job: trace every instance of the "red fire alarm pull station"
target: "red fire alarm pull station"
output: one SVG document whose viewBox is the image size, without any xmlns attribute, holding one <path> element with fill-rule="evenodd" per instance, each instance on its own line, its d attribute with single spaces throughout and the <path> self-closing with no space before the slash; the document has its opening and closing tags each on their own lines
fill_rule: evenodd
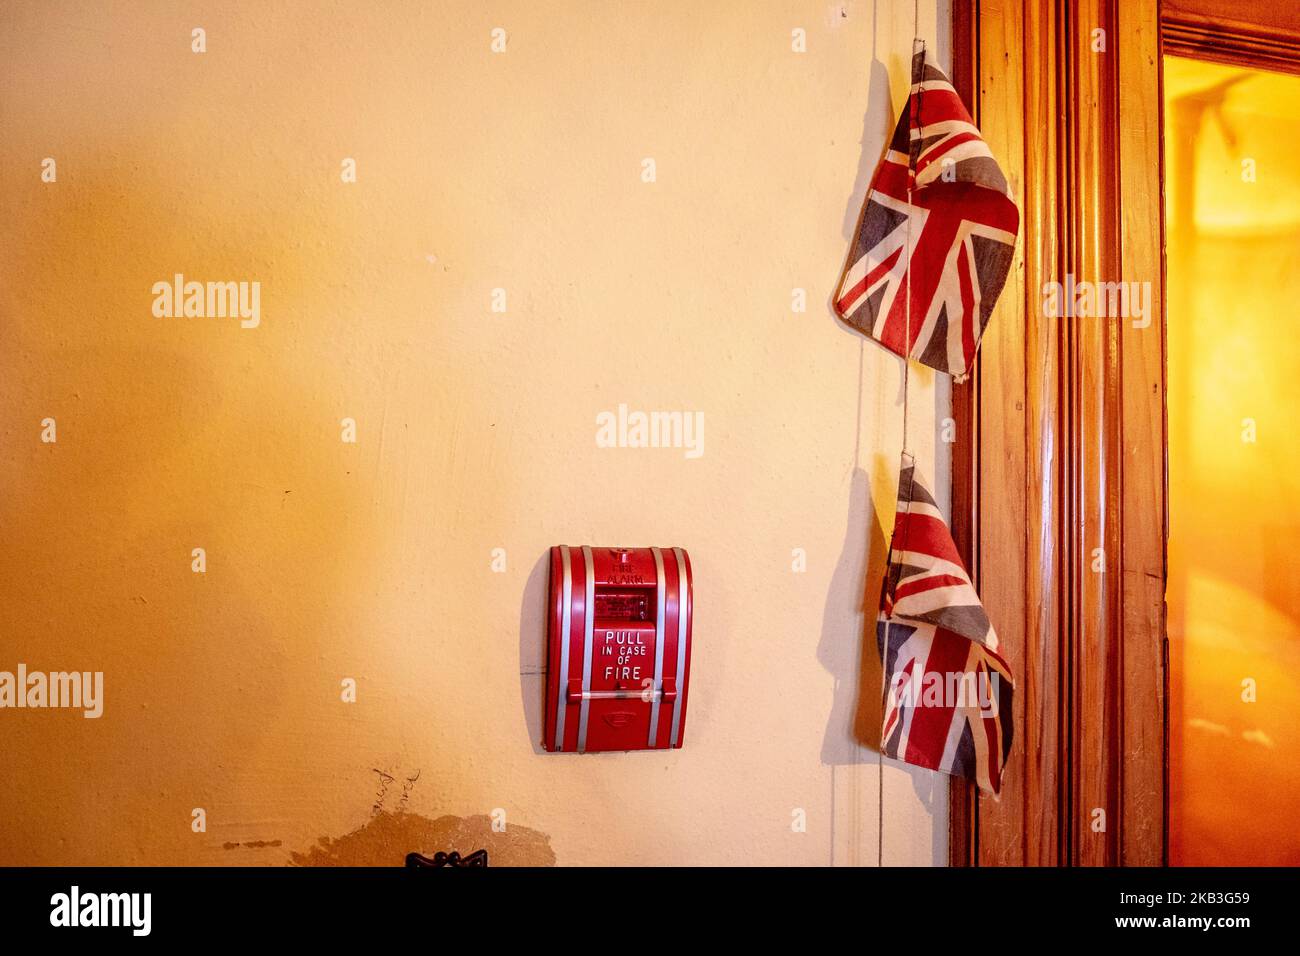
<svg viewBox="0 0 1300 956">
<path fill-rule="evenodd" d="M 553 546 L 550 564 L 547 698 L 544 745 L 548 751 L 588 752 L 678 748 L 683 744 L 691 650 L 692 582 L 690 559 L 682 548 L 625 548 Z"/>
</svg>

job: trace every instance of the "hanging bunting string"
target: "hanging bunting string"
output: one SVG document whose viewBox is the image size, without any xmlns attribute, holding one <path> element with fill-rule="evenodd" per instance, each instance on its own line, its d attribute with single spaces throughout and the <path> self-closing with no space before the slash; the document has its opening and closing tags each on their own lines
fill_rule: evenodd
<svg viewBox="0 0 1300 956">
<path fill-rule="evenodd" d="M 920 99 L 923 91 L 925 40 L 920 36 L 919 17 L 919 0 L 914 0 L 913 39 L 912 54 L 908 64 L 908 98 L 909 124 L 907 194 L 908 208 L 912 208 L 912 199 L 919 148 L 919 131 Z M 902 362 L 902 394 L 903 414 L 901 444 L 903 458 L 909 456 L 910 369 L 912 345 L 911 325 L 912 231 L 912 218 L 909 214 L 906 230 L 906 260 L 904 264 L 905 334 Z M 878 866 L 883 866 L 884 817 L 884 754 L 883 727 L 880 748 L 878 782 Z M 885 665 L 888 657 L 891 620 L 887 615 L 881 658 L 882 682 L 881 686 L 882 706 L 887 692 L 887 675 Z M 919 77 L 915 68 L 917 54 L 923 59 Z M 887 564 L 885 588 L 889 587 L 889 570 Z"/>
<path fill-rule="evenodd" d="M 923 93 L 925 42 L 919 35 L 919 13 L 915 16 L 912 60 L 909 66 L 909 128 L 907 194 L 907 205 L 911 209 L 920 143 L 919 132 L 920 100 Z M 905 263 L 905 344 L 902 369 L 903 409 L 902 450 L 904 454 L 910 453 L 909 435 L 910 405 L 910 370 L 913 345 L 912 330 L 912 258 L 914 253 L 912 232 L 913 218 L 909 214 L 907 222 L 907 259 Z M 918 83 L 915 60 L 918 55 L 923 59 Z"/>
</svg>

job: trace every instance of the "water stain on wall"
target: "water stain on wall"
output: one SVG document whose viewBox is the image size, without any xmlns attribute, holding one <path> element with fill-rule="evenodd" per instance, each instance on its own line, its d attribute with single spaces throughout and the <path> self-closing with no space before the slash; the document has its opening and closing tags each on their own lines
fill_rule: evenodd
<svg viewBox="0 0 1300 956">
<path fill-rule="evenodd" d="M 550 846 L 550 837 L 536 830 L 511 824 L 502 831 L 493 831 L 491 818 L 486 814 L 463 817 L 446 815 L 433 819 L 421 815 L 401 812 L 384 812 L 374 816 L 364 825 L 339 838 L 321 837 L 317 845 L 306 851 L 291 853 L 290 863 L 299 866 L 403 866 L 407 853 L 418 852 L 431 857 L 436 853 L 458 851 L 463 856 L 480 849 L 487 849 L 490 866 L 555 866 L 556 858 Z"/>
</svg>

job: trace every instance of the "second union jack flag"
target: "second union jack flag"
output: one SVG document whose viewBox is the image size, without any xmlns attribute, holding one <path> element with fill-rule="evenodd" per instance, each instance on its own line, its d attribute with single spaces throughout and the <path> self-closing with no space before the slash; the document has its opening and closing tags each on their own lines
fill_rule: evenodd
<svg viewBox="0 0 1300 956">
<path fill-rule="evenodd" d="M 1019 212 L 1007 193 L 1007 181 L 949 80 L 930 59 L 919 40 L 913 54 L 910 94 L 888 149 L 873 178 L 834 307 L 845 321 L 900 356 L 905 355 L 962 380 L 971 368 L 981 335 L 1010 269 L 1019 223 Z"/>
<path fill-rule="evenodd" d="M 904 454 L 896 521 L 892 536 L 877 633 L 885 678 L 881 753 L 915 765 L 973 779 L 983 789 L 998 794 L 1012 739 L 1013 676 L 1007 662 L 999 655 L 997 639 L 935 501 L 918 477 L 913 459 Z"/>
</svg>

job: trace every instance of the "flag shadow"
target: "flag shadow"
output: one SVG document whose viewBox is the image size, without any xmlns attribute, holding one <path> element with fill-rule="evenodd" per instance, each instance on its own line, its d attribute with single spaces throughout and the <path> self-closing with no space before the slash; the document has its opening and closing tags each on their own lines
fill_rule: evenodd
<svg viewBox="0 0 1300 956">
<path fill-rule="evenodd" d="M 828 590 L 817 657 L 834 679 L 833 701 L 822 745 L 822 764 L 846 766 L 861 762 L 861 747 L 879 752 L 883 706 L 881 693 L 883 674 L 876 643 L 876 623 L 881 583 L 886 566 L 887 546 L 883 526 L 872 497 L 873 483 L 865 470 L 859 467 L 852 474 L 844 540 Z M 884 455 L 876 455 L 874 467 L 887 488 L 892 481 L 893 468 Z"/>
</svg>

